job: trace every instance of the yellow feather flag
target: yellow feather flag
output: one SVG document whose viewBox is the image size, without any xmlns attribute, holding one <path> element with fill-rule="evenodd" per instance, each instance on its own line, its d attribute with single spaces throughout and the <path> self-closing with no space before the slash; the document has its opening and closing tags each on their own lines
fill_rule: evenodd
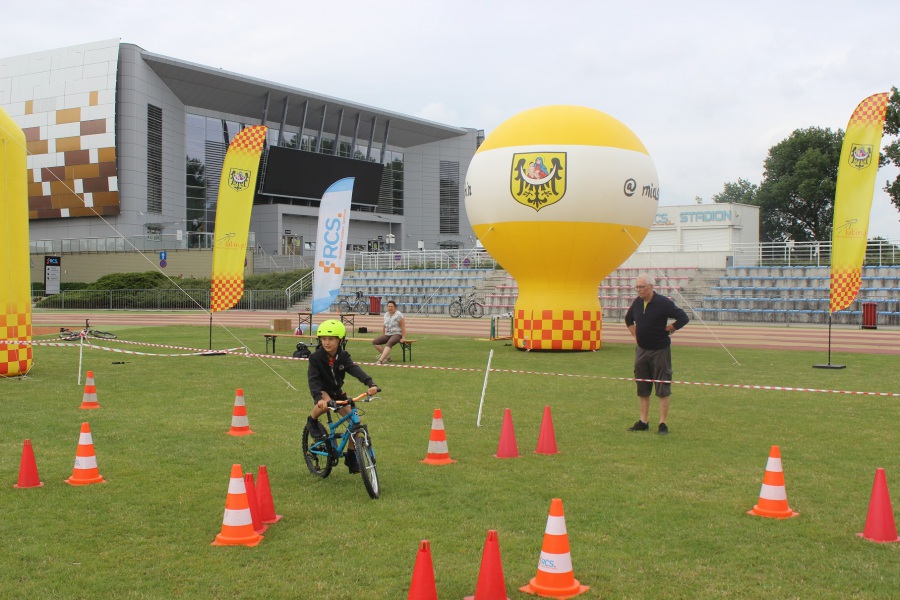
<svg viewBox="0 0 900 600">
<path fill-rule="evenodd" d="M 879 93 L 866 98 L 857 106 L 850 119 L 843 141 L 837 179 L 832 236 L 832 252 L 830 286 L 830 313 L 845 309 L 854 301 L 861 286 L 861 273 L 866 251 L 869 218 L 873 196 L 884 122 L 888 103 L 888 93 Z"/>
<path fill-rule="evenodd" d="M 244 284 L 244 272 L 250 219 L 262 150 L 267 134 L 267 126 L 251 126 L 238 133 L 229 145 L 223 165 L 220 183 L 215 224 L 210 307 L 211 313 L 229 309 L 239 302 L 243 294 Z"/>
</svg>

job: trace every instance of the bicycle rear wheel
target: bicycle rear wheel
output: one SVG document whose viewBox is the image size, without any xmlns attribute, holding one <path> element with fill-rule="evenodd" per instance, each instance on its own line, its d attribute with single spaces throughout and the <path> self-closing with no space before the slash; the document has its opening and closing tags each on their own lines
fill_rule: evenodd
<svg viewBox="0 0 900 600">
<path fill-rule="evenodd" d="M 449 308 L 449 315 L 453 318 L 457 318 L 461 316 L 462 312 L 462 306 L 459 301 L 455 301 L 450 303 Z"/>
<path fill-rule="evenodd" d="M 89 331 L 90 336 L 103 339 L 116 339 L 117 335 L 113 333 L 94 330 Z"/>
<path fill-rule="evenodd" d="M 471 317 L 476 318 L 481 318 L 484 314 L 484 309 L 482 304 L 474 302 L 469 305 L 469 313 Z"/>
<path fill-rule="evenodd" d="M 64 331 L 59 333 L 59 339 L 66 341 L 77 341 L 81 338 L 79 332 L 68 331 Z"/>
<path fill-rule="evenodd" d="M 355 451 L 361 477 L 369 496 L 373 499 L 379 498 L 380 494 L 380 486 L 376 470 L 376 465 L 374 452 L 368 432 L 366 429 L 361 429 L 352 434 L 353 439 L 355 446 Z"/>
<path fill-rule="evenodd" d="M 339 312 L 342 313 L 347 313 L 351 312 L 351 307 L 348 301 L 346 299 L 340 301 L 338 307 Z"/>
<path fill-rule="evenodd" d="M 322 478 L 327 478 L 330 474 L 334 464 L 331 456 L 328 439 L 316 440 L 311 434 L 308 425 L 304 427 L 302 435 L 302 444 L 304 459 L 307 467 L 311 473 Z"/>
</svg>

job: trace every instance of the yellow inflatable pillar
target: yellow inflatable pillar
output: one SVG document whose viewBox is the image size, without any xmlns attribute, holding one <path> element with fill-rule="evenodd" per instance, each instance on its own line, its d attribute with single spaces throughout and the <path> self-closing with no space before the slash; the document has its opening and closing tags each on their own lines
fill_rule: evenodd
<svg viewBox="0 0 900 600">
<path fill-rule="evenodd" d="M 32 352 L 31 297 L 26 151 L 25 134 L 4 110 L 0 108 L 0 376 L 17 376 L 26 374 L 32 366 L 33 356 Z"/>
<path fill-rule="evenodd" d="M 470 223 L 483 246 L 517 281 L 519 293 L 514 312 L 514 347 L 529 350 L 595 350 L 601 347 L 602 309 L 597 295 L 600 282 L 635 251 L 651 227 L 658 207 L 659 185 L 655 166 L 643 144 L 629 128 L 606 113 L 580 106 L 545 106 L 514 115 L 487 136 L 472 159 L 466 177 L 466 210 Z"/>
</svg>

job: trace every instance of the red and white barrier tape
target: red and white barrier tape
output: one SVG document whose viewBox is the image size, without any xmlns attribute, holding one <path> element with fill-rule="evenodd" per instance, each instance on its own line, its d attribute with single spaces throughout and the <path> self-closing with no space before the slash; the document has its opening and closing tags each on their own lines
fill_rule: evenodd
<svg viewBox="0 0 900 600">
<path fill-rule="evenodd" d="M 491 368 L 490 372 L 501 373 L 520 374 L 632 382 L 638 381 L 725 388 L 773 391 L 804 392 L 888 397 L 900 397 L 900 393 L 806 388 L 762 385 L 697 382 L 674 380 L 637 379 L 633 377 L 621 377 L 545 372 L 511 369 L 498 369 Z M 225 354 L 246 357 L 285 360 L 308 360 L 294 357 L 266 354 L 250 353 L 236 349 L 218 350 L 199 349 L 187 347 L 155 344 L 122 340 L 106 340 L 120 343 L 192 351 L 184 354 L 165 354 L 147 353 L 97 346 L 86 340 L 82 343 L 87 348 L 131 355 L 169 357 L 206 355 L 211 354 Z M 447 367 L 423 365 L 412 365 L 391 363 L 380 366 L 407 369 L 434 370 L 481 373 L 486 369 L 478 368 Z M 13 345 L 25 345 L 59 347 L 74 347 L 80 344 L 59 342 L 48 342 L 16 340 L 12 341 L 0 341 L 0 344 Z M 359 364 L 371 365 L 375 363 L 360 362 Z"/>
</svg>

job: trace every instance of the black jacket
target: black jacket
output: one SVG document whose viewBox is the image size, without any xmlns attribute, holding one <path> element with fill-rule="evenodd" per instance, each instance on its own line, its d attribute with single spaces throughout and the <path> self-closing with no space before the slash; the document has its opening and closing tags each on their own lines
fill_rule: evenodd
<svg viewBox="0 0 900 600">
<path fill-rule="evenodd" d="M 668 333 L 665 329 L 670 319 L 675 319 L 674 326 L 676 330 L 681 329 L 689 322 L 689 316 L 669 298 L 655 292 L 645 309 L 643 300 L 639 295 L 634 301 L 625 314 L 625 324 L 629 327 L 634 323 L 637 345 L 646 350 L 656 350 L 668 347 L 671 342 Z"/>
<path fill-rule="evenodd" d="M 346 397 L 342 389 L 346 374 L 350 374 L 368 387 L 375 386 L 373 379 L 359 366 L 352 361 L 350 354 L 343 349 L 339 349 L 333 363 L 329 364 L 330 359 L 327 352 L 319 346 L 309 359 L 308 370 L 308 378 L 309 388 L 313 398 L 316 402 L 322 399 L 322 392 L 326 392 L 332 399 L 342 399 Z"/>
</svg>

